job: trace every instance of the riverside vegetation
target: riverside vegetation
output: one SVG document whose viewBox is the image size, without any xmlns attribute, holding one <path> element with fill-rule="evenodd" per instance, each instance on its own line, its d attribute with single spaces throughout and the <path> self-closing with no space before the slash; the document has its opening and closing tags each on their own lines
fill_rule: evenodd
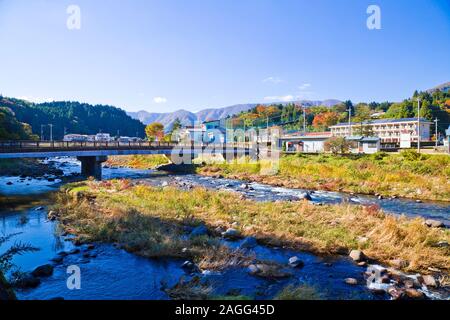
<svg viewBox="0 0 450 320">
<path fill-rule="evenodd" d="M 429 268 L 437 268 L 446 274 L 450 267 L 450 248 L 437 244 L 450 242 L 450 230 L 426 227 L 422 218 L 411 219 L 404 217 L 395 217 L 384 213 L 375 206 L 358 206 L 345 204 L 317 206 L 306 201 L 286 202 L 257 202 L 245 199 L 232 192 L 207 190 L 199 187 L 189 190 L 181 190 L 172 186 L 163 187 L 153 187 L 124 180 L 113 180 L 102 182 L 86 181 L 65 186 L 57 197 L 55 210 L 65 231 L 76 235 L 76 241 L 83 242 L 99 241 L 118 243 L 129 251 L 147 257 L 169 257 L 190 258 L 202 269 L 219 270 L 229 266 L 247 266 L 254 258 L 244 255 L 240 250 L 234 251 L 221 244 L 217 236 L 228 228 L 236 228 L 239 236 L 254 236 L 259 243 L 271 246 L 284 246 L 320 254 L 345 254 L 354 249 L 361 249 L 370 259 L 389 265 L 401 260 L 401 268 L 406 271 L 428 272 Z M 192 228 L 205 225 L 208 232 L 196 237 L 187 236 Z"/>
<path fill-rule="evenodd" d="M 301 154 L 284 156 L 280 158 L 278 174 L 272 175 L 260 175 L 261 163 L 238 160 L 226 163 L 206 163 L 198 169 L 198 173 L 211 176 L 223 176 L 227 178 L 253 181 L 271 185 L 305 189 L 350 192 L 364 194 L 380 194 L 384 196 L 391 196 L 427 200 L 450 201 L 450 157 L 446 155 L 427 155 L 408 150 L 397 154 L 378 153 L 371 155 L 343 155 L 339 156 L 326 154 L 316 155 L 307 155 Z"/>
<path fill-rule="evenodd" d="M 125 156 L 109 156 L 106 165 L 113 167 L 128 167 L 136 169 L 152 169 L 158 166 L 163 164 L 167 164 L 169 161 L 167 157 L 163 155 L 129 155 Z"/>
</svg>

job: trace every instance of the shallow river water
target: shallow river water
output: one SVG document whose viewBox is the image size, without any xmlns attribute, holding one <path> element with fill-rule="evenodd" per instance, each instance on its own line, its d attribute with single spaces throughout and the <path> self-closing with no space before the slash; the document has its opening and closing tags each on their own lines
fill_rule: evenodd
<svg viewBox="0 0 450 320">
<path fill-rule="evenodd" d="M 48 263 L 62 251 L 67 252 L 77 248 L 81 251 L 65 256 L 62 262 L 53 264 L 55 268 L 52 276 L 42 279 L 42 283 L 35 289 L 17 290 L 18 299 L 50 299 L 54 298 L 75 299 L 169 299 L 163 288 L 172 286 L 178 282 L 181 277 L 191 277 L 181 269 L 182 260 L 172 259 L 148 259 L 136 256 L 109 244 L 96 244 L 91 251 L 86 246 L 74 247 L 68 236 L 59 235 L 57 223 L 47 220 L 47 205 L 52 204 L 45 198 L 48 193 L 56 190 L 62 184 L 60 180 L 50 181 L 43 179 L 24 180 L 17 177 L 0 177 L 0 195 L 18 198 L 31 196 L 33 200 L 43 199 L 41 204 L 23 204 L 11 209 L 2 208 L 0 203 L 0 235 L 18 234 L 0 248 L 0 253 L 5 251 L 8 245 L 19 242 L 39 247 L 39 251 L 16 256 L 13 262 L 23 271 L 31 271 L 37 267 Z M 286 279 L 273 281 L 249 275 L 245 268 L 231 268 L 220 273 L 204 272 L 201 280 L 210 284 L 215 295 L 225 295 L 231 292 L 260 299 L 271 299 L 284 287 L 289 284 L 306 284 L 314 288 L 323 299 L 389 299 L 386 294 L 375 294 L 368 289 L 363 275 L 365 268 L 356 265 L 346 257 L 318 257 L 308 253 L 261 246 L 252 249 L 258 259 L 275 261 L 285 265 L 291 256 L 297 256 L 306 264 L 302 269 L 290 269 L 292 276 Z M 244 188 L 242 182 L 224 179 L 213 179 L 194 175 L 172 176 L 151 171 L 120 168 L 104 168 L 104 178 L 126 178 L 143 180 L 157 185 L 167 181 L 175 180 L 190 184 L 198 184 L 209 188 L 238 190 L 250 198 L 266 201 L 296 199 L 306 191 L 271 187 L 254 183 Z M 363 196 L 351 196 L 340 193 L 324 192 L 316 192 L 311 195 L 314 202 L 333 203 L 344 201 L 377 203 L 384 209 L 395 214 L 424 215 L 449 223 L 450 205 L 441 203 L 419 203 L 409 200 L 379 200 L 375 198 Z M 66 283 L 68 277 L 67 270 L 69 265 L 78 265 L 81 271 L 81 290 L 69 290 Z M 74 159 L 55 159 L 58 165 L 67 176 L 80 170 L 79 165 Z M 348 285 L 343 280 L 350 277 L 357 279 L 358 285 Z M 238 247 L 241 242 L 225 242 L 231 247 Z M 10 180 L 13 184 L 7 185 Z"/>
</svg>

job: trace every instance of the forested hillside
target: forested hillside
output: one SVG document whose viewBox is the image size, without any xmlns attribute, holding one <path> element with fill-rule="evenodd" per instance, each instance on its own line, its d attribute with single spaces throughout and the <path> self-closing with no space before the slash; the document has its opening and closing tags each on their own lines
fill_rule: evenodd
<svg viewBox="0 0 450 320">
<path fill-rule="evenodd" d="M 16 140 L 21 139 L 19 140 L 37 139 L 37 136 L 32 135 L 31 127 L 27 124 L 19 122 L 14 115 L 10 108 L 4 107 L 0 107 L 0 140 Z"/>
<path fill-rule="evenodd" d="M 0 97 L 0 107 L 8 107 L 14 114 L 18 121 L 29 124 L 34 134 L 41 135 L 41 125 L 43 125 L 44 138 L 48 139 L 50 133 L 49 124 L 53 124 L 53 139 L 62 139 L 65 133 L 94 134 L 100 132 L 109 133 L 113 136 L 119 135 L 124 136 L 136 136 L 145 137 L 144 126 L 139 120 L 132 119 L 125 111 L 115 107 L 103 105 L 92 105 L 84 103 L 74 102 L 55 102 L 36 104 L 22 100 L 10 98 Z"/>
</svg>

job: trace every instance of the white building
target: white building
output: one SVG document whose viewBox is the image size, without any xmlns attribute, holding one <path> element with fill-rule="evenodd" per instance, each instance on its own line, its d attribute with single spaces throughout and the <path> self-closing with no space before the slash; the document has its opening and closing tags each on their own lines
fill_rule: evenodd
<svg viewBox="0 0 450 320">
<path fill-rule="evenodd" d="M 369 129 L 372 131 L 372 135 L 380 138 L 382 143 L 400 143 L 400 135 L 410 134 L 411 142 L 417 142 L 418 138 L 418 118 L 404 118 L 402 119 L 383 119 L 368 121 L 361 123 L 350 123 L 350 127 L 348 123 L 341 123 L 330 127 L 333 136 L 342 136 L 346 137 L 351 136 L 358 131 L 361 126 L 364 126 L 364 130 Z M 431 141 L 430 128 L 433 123 L 425 119 L 420 119 L 420 141 Z"/>
<path fill-rule="evenodd" d="M 68 135 L 64 135 L 63 141 L 68 142 L 81 142 L 88 141 L 88 137 L 87 135 L 75 134 L 66 134 Z"/>
<path fill-rule="evenodd" d="M 356 136 L 352 136 L 350 137 L 346 137 L 346 140 L 349 141 L 350 145 L 350 151 L 351 153 L 362 154 L 360 153 L 367 154 L 372 154 L 380 151 L 381 147 L 381 139 L 378 137 L 368 137 Z"/>
<path fill-rule="evenodd" d="M 312 132 L 308 133 L 304 133 L 300 134 L 298 133 L 288 134 L 281 136 L 279 140 L 281 145 L 285 145 L 286 152 L 296 152 L 313 153 L 317 153 L 324 152 L 324 145 L 325 141 L 332 137 L 331 132 Z"/>
<path fill-rule="evenodd" d="M 218 119 L 213 121 L 207 121 L 200 125 L 190 126 L 185 127 L 178 130 L 176 134 L 176 140 L 187 143 L 197 143 L 195 144 L 207 143 L 222 144 L 226 142 L 226 131 L 221 125 L 221 123 Z"/>
<path fill-rule="evenodd" d="M 109 133 L 97 133 L 95 136 L 95 141 L 106 142 L 112 141 L 112 139 Z"/>
<path fill-rule="evenodd" d="M 450 153 L 450 124 L 448 128 L 448 129 L 445 130 L 446 134 L 446 136 L 444 140 L 444 147 L 447 152 Z"/>
</svg>

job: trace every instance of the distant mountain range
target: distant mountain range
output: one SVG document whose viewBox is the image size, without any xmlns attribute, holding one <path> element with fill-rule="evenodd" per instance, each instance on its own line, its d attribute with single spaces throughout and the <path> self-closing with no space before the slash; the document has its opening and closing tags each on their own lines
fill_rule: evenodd
<svg viewBox="0 0 450 320">
<path fill-rule="evenodd" d="M 175 120 L 178 118 L 183 125 L 191 125 L 197 121 L 202 122 L 208 120 L 216 120 L 221 119 L 238 114 L 241 112 L 249 110 L 260 104 L 256 103 L 250 103 L 248 104 L 239 104 L 221 108 L 209 108 L 194 113 L 183 109 L 168 113 L 150 113 L 146 111 L 128 112 L 128 115 L 139 120 L 145 124 L 149 124 L 155 122 L 161 122 L 166 128 L 170 128 Z M 334 99 L 330 99 L 328 100 L 318 101 L 304 100 L 293 102 L 307 106 L 315 106 L 322 105 L 330 107 L 342 102 Z M 280 104 L 286 104 L 290 102 L 280 102 Z M 264 103 L 264 105 L 269 105 L 269 103 Z"/>
<path fill-rule="evenodd" d="M 446 82 L 431 89 L 428 89 L 427 92 L 432 93 L 439 90 L 439 91 L 448 92 L 450 91 L 450 82 Z"/>
</svg>

